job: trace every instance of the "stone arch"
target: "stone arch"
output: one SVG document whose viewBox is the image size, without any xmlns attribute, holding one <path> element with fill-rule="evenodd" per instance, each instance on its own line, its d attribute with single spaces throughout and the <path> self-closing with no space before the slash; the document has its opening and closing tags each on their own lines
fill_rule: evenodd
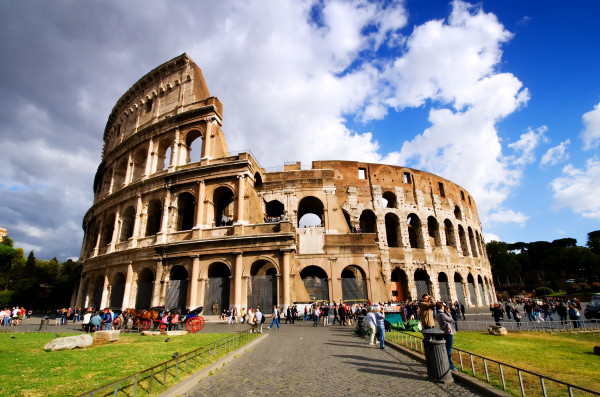
<svg viewBox="0 0 600 397">
<path fill-rule="evenodd" d="M 369 209 L 364 209 L 361 214 L 359 220 L 360 229 L 361 233 L 377 233 L 376 222 L 376 216 L 374 212 Z"/>
<path fill-rule="evenodd" d="M 165 301 L 165 307 L 170 309 L 173 308 L 178 308 L 185 309 L 187 306 L 188 280 L 189 275 L 187 269 L 182 265 L 173 265 L 169 272 L 169 279 L 166 292 Z"/>
<path fill-rule="evenodd" d="M 468 234 L 471 250 L 472 254 L 474 257 L 478 257 L 478 251 L 473 231 L 471 227 L 469 225 L 468 230 Z"/>
<path fill-rule="evenodd" d="M 136 215 L 136 209 L 132 206 L 128 206 L 123 213 L 121 217 L 121 231 L 119 239 L 119 242 L 123 242 L 133 237 L 134 228 Z"/>
<path fill-rule="evenodd" d="M 85 244 L 86 244 L 84 252 L 87 253 L 91 252 L 96 246 L 99 232 L 99 225 L 96 218 L 92 217 L 90 221 L 87 224 L 85 238 Z"/>
<path fill-rule="evenodd" d="M 92 297 L 90 303 L 90 307 L 97 309 L 101 309 L 101 302 L 104 285 L 104 275 L 98 275 L 95 279 L 93 285 L 92 293 Z"/>
<path fill-rule="evenodd" d="M 231 270 L 227 263 L 218 261 L 212 263 L 208 266 L 207 273 L 207 277 L 204 300 L 205 308 L 213 308 L 215 303 L 217 303 L 217 314 L 219 314 L 225 309 L 229 309 L 230 298 Z"/>
<path fill-rule="evenodd" d="M 118 161 L 114 172 L 113 187 L 113 191 L 117 190 L 123 187 L 125 183 L 125 179 L 127 170 L 127 158 L 123 158 Z"/>
<path fill-rule="evenodd" d="M 254 187 L 256 188 L 258 188 L 262 187 L 263 181 L 261 176 L 260 173 L 256 172 L 254 175 Z"/>
<path fill-rule="evenodd" d="M 454 214 L 456 219 L 461 221 L 463 220 L 462 215 L 462 213 L 458 205 L 456 205 L 454 209 Z"/>
<path fill-rule="evenodd" d="M 268 202 L 267 202 L 265 207 L 266 213 L 267 221 L 275 219 L 281 219 L 282 215 L 285 213 L 284 204 L 277 200 L 273 200 Z"/>
<path fill-rule="evenodd" d="M 470 302 L 473 306 L 477 305 L 476 295 L 475 290 L 475 282 L 472 274 L 470 272 L 467 277 L 467 282 L 470 295 Z"/>
<path fill-rule="evenodd" d="M 475 230 L 475 240 L 480 257 L 481 256 L 483 255 L 483 251 L 482 246 L 483 246 L 481 236 L 477 230 Z"/>
<path fill-rule="evenodd" d="M 456 300 L 462 303 L 465 304 L 465 297 L 463 285 L 463 279 L 459 272 L 455 272 L 454 276 L 454 280 L 456 293 Z"/>
<path fill-rule="evenodd" d="M 253 262 L 250 268 L 250 275 L 248 279 L 248 289 L 247 302 L 248 306 L 255 308 L 259 305 L 263 313 L 271 313 L 274 305 L 277 305 L 277 298 L 278 294 L 277 287 L 277 268 L 273 263 L 265 259 L 260 259 Z"/>
<path fill-rule="evenodd" d="M 469 256 L 469 251 L 467 239 L 464 229 L 462 225 L 458 225 L 459 238 L 463 256 Z"/>
<path fill-rule="evenodd" d="M 397 215 L 393 213 L 387 213 L 385 216 L 385 221 L 386 235 L 388 247 L 401 247 L 401 239 L 400 224 L 399 219 Z"/>
<path fill-rule="evenodd" d="M 192 129 L 186 133 L 185 137 L 186 159 L 186 164 L 193 162 L 201 161 L 202 153 L 202 146 L 203 136 L 202 132 L 196 129 Z M 192 162 L 192 152 L 196 152 L 197 154 L 196 158 Z"/>
<path fill-rule="evenodd" d="M 178 231 L 191 230 L 195 225 L 195 217 L 196 201 L 194 195 L 188 192 L 183 192 L 178 195 L 177 202 L 177 217 L 176 230 Z"/>
<path fill-rule="evenodd" d="M 219 227 L 233 224 L 234 210 L 234 194 L 232 189 L 228 186 L 220 186 L 215 189 L 213 195 L 214 216 L 215 222 L 215 226 Z"/>
<path fill-rule="evenodd" d="M 395 193 L 391 191 L 387 191 L 383 193 L 382 197 L 384 201 L 384 207 L 387 208 L 397 208 L 398 202 L 397 204 L 397 199 Z"/>
<path fill-rule="evenodd" d="M 162 214 L 163 210 L 162 203 L 159 199 L 152 199 L 148 204 L 147 215 L 146 230 L 145 235 L 148 236 L 156 235 L 160 232 L 162 223 Z"/>
<path fill-rule="evenodd" d="M 483 279 L 482 279 L 481 275 L 479 275 L 477 276 L 477 280 L 479 295 L 481 300 L 481 304 L 484 304 L 489 305 L 488 299 L 484 291 Z"/>
<path fill-rule="evenodd" d="M 446 246 L 448 246 L 452 247 L 456 249 L 457 248 L 455 236 L 454 231 L 454 226 L 450 220 L 449 219 L 445 219 L 444 223 L 444 227 L 446 239 Z"/>
<path fill-rule="evenodd" d="M 356 230 L 353 226 L 351 221 L 351 217 L 349 213 L 344 209 L 342 209 L 342 212 L 344 216 L 344 218 L 348 227 L 348 230 L 352 233 L 356 232 Z"/>
<path fill-rule="evenodd" d="M 166 169 L 171 165 L 172 161 L 172 149 L 173 141 L 170 139 L 164 139 L 159 142 L 157 153 L 157 158 L 156 171 L 162 171 Z"/>
<path fill-rule="evenodd" d="M 125 275 L 121 272 L 117 272 L 112 278 L 111 285 L 111 290 L 109 307 L 113 308 L 122 309 L 123 305 L 124 292 L 126 279 Z"/>
<path fill-rule="evenodd" d="M 104 174 L 100 191 L 100 195 L 108 195 L 110 190 L 111 183 L 113 176 L 113 169 L 109 168 Z"/>
<path fill-rule="evenodd" d="M 144 176 L 145 172 L 147 157 L 147 150 L 143 148 L 138 148 L 140 149 L 136 150 L 132 159 L 132 175 L 131 181 L 135 181 L 140 180 Z"/>
<path fill-rule="evenodd" d="M 342 293 L 342 300 L 348 302 L 363 302 L 368 300 L 366 275 L 363 269 L 356 265 L 349 265 L 344 268 L 341 273 Z"/>
<path fill-rule="evenodd" d="M 438 273 L 438 283 L 440 294 L 440 300 L 445 301 L 445 302 L 450 301 L 450 292 L 448 280 L 448 277 L 445 272 L 442 272 Z"/>
<path fill-rule="evenodd" d="M 430 241 L 430 247 L 441 247 L 441 239 L 439 227 L 439 224 L 436 218 L 430 215 L 427 219 L 427 223 L 428 233 Z"/>
<path fill-rule="evenodd" d="M 422 228 L 421 222 L 419 218 L 416 214 L 412 213 L 407 216 L 407 222 L 409 238 L 410 246 L 412 248 L 424 248 Z"/>
<path fill-rule="evenodd" d="M 298 227 L 317 226 L 325 227 L 324 206 L 321 200 L 313 196 L 306 196 L 299 201 L 297 214 L 298 218 Z"/>
<path fill-rule="evenodd" d="M 104 226 L 102 230 L 102 237 L 101 246 L 105 246 L 111 243 L 114 230 L 115 222 L 115 213 L 109 213 L 106 217 L 105 219 Z"/>
<path fill-rule="evenodd" d="M 391 274 L 391 283 L 392 301 L 398 302 L 399 301 L 408 301 L 410 298 L 408 283 L 408 278 L 406 274 L 403 270 L 398 267 L 395 267 Z"/>
<path fill-rule="evenodd" d="M 424 293 L 425 294 L 431 295 L 431 281 L 428 272 L 424 269 L 417 269 L 414 273 L 414 279 L 416 286 L 418 299 L 420 299 Z"/>
<path fill-rule="evenodd" d="M 329 289 L 328 276 L 325 270 L 318 266 L 312 265 L 304 268 L 300 273 L 301 279 L 311 301 L 329 301 Z"/>
<path fill-rule="evenodd" d="M 137 288 L 135 304 L 135 309 L 145 309 L 150 308 L 152 300 L 152 296 L 154 283 L 155 279 L 154 273 L 149 267 L 143 267 L 137 274 Z"/>
</svg>

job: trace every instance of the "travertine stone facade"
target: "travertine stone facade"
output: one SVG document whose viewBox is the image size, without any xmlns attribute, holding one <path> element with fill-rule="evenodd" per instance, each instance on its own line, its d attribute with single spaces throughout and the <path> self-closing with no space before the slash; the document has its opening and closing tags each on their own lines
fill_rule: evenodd
<svg viewBox="0 0 600 397">
<path fill-rule="evenodd" d="M 200 70 L 185 53 L 151 71 L 130 88 L 116 104 L 105 127 L 103 156 L 94 181 L 94 202 L 82 221 L 85 234 L 81 252 L 82 275 L 73 295 L 72 306 L 113 307 L 205 307 L 207 312 L 231 306 L 244 307 L 260 305 L 263 309 L 316 300 L 377 301 L 416 299 L 426 291 L 438 299 L 462 300 L 468 306 L 489 304 L 496 298 L 474 199 L 463 188 L 434 174 L 403 167 L 347 161 L 315 161 L 307 171 L 298 163 L 287 163 L 280 172 L 266 172 L 250 153 L 229 153 L 222 130 L 222 103 L 210 95 Z"/>
</svg>

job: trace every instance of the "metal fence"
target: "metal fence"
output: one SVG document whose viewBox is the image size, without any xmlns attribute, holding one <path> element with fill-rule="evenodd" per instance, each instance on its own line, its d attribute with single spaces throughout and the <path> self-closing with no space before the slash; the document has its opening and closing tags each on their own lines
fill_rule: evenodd
<svg viewBox="0 0 600 397">
<path fill-rule="evenodd" d="M 453 347 L 453 361 L 457 359 L 463 372 L 486 381 L 496 387 L 515 395 L 541 395 L 545 397 L 549 395 L 588 396 L 600 396 L 600 392 L 594 391 L 511 365 L 460 349 Z M 386 340 L 399 344 L 419 353 L 424 354 L 423 338 L 401 331 L 393 331 L 386 332 Z"/>
<path fill-rule="evenodd" d="M 501 320 L 499 324 L 510 331 L 532 331 L 553 332 L 587 330 L 600 330 L 600 319 L 580 320 L 577 321 L 577 327 L 575 327 L 575 320 L 557 321 L 530 321 L 525 318 L 518 323 L 513 320 Z M 463 331 L 470 331 L 487 330 L 488 326 L 496 325 L 496 321 L 482 321 L 460 320 L 456 322 L 457 328 Z"/>
<path fill-rule="evenodd" d="M 105 385 L 80 395 L 92 397 L 103 396 L 146 396 L 159 391 L 163 391 L 181 377 L 191 373 L 198 368 L 215 361 L 230 352 L 258 337 L 260 334 L 245 331 L 184 354 L 176 356 L 169 360 L 131 375 Z"/>
</svg>

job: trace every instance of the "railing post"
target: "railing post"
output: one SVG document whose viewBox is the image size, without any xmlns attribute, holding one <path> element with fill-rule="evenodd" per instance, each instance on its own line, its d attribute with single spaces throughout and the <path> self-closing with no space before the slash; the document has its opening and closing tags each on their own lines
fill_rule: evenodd
<svg viewBox="0 0 600 397">
<path fill-rule="evenodd" d="M 138 378 L 138 374 L 136 374 L 134 378 L 133 393 L 133 397 L 135 397 L 137 392 Z"/>
<path fill-rule="evenodd" d="M 487 362 L 486 359 L 483 359 L 485 373 L 486 377 L 486 380 L 489 384 L 489 375 L 487 366 Z"/>
<path fill-rule="evenodd" d="M 469 354 L 470 358 L 471 365 L 472 369 L 472 373 L 474 377 L 475 375 L 475 369 L 474 365 L 473 356 L 472 354 Z"/>
<path fill-rule="evenodd" d="M 506 390 L 505 378 L 504 377 L 502 364 L 499 364 L 499 370 L 502 383 L 503 390 Z"/>
<path fill-rule="evenodd" d="M 521 394 L 523 397 L 525 396 L 525 393 L 523 383 L 521 371 L 519 369 L 517 370 L 519 381 L 520 386 Z"/>
<path fill-rule="evenodd" d="M 151 369 L 151 373 L 149 385 L 149 390 L 148 394 L 151 394 L 152 392 L 152 385 L 154 377 L 154 369 Z"/>
<path fill-rule="evenodd" d="M 543 396 L 546 397 L 547 397 L 546 390 L 544 382 L 544 378 L 541 376 L 540 375 L 540 379 L 542 390 Z"/>
</svg>

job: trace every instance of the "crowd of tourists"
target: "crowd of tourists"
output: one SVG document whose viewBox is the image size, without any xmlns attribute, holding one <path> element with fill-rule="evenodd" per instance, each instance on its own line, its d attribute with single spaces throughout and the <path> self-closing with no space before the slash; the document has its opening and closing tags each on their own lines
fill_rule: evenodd
<svg viewBox="0 0 600 397">
<path fill-rule="evenodd" d="M 0 311 L 0 326 L 16 326 L 20 325 L 23 319 L 31 317 L 31 310 L 26 311 L 24 307 L 13 307 L 12 309 L 6 308 Z"/>
<path fill-rule="evenodd" d="M 559 321 L 565 325 L 569 320 L 574 328 L 578 328 L 582 327 L 581 318 L 582 305 L 576 297 L 573 300 L 562 298 L 529 299 L 518 298 L 504 300 L 489 306 L 497 326 L 500 325 L 502 320 L 503 322 L 505 315 L 507 320 L 515 320 L 520 328 L 521 319 L 525 316 L 530 322 Z M 517 308 L 522 304 L 522 312 Z"/>
</svg>

